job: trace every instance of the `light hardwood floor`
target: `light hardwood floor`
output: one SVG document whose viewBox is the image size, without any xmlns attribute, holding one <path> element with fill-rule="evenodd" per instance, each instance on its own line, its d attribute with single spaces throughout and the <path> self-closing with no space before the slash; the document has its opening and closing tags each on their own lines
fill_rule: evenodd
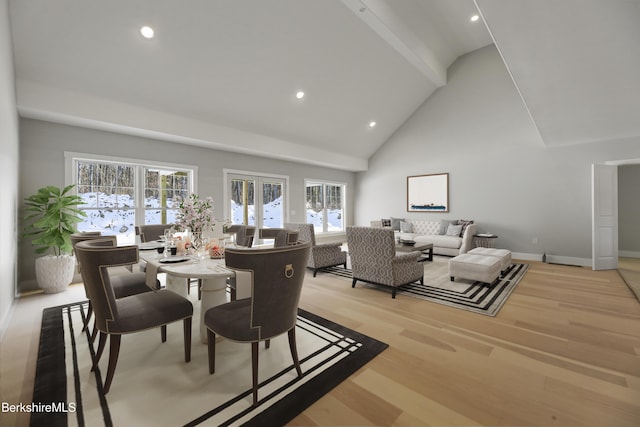
<svg viewBox="0 0 640 427">
<path fill-rule="evenodd" d="M 293 420 L 291 426 L 461 426 L 478 425 L 501 426 L 640 426 L 640 305 L 616 271 L 593 272 L 589 269 L 532 262 L 530 269 L 496 317 L 488 317 L 402 296 L 392 300 L 389 293 L 358 287 L 352 289 L 349 281 L 321 273 L 315 278 L 307 276 L 301 304 L 302 308 L 388 343 L 388 349 Z M 56 305 L 62 300 L 85 299 L 80 286 L 57 296 L 33 296 L 22 299 L 16 308 L 13 321 L 2 342 L 2 401 L 30 401 L 38 337 L 41 307 Z M 25 425 L 28 417 L 3 414 L 0 425 Z"/>
</svg>

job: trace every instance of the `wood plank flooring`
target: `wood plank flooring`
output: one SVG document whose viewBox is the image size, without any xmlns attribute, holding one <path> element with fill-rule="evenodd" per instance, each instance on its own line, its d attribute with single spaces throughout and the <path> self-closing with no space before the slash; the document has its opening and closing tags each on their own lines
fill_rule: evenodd
<svg viewBox="0 0 640 427">
<path fill-rule="evenodd" d="M 492 318 L 402 296 L 392 301 L 389 293 L 358 287 L 351 289 L 349 281 L 339 281 L 321 273 L 307 280 L 301 305 L 305 309 L 345 325 L 388 343 L 391 347 L 291 422 L 292 426 L 364 425 L 405 426 L 461 426 L 478 425 L 501 426 L 640 426 L 640 305 L 616 271 L 595 272 L 586 268 L 534 263 L 496 317 Z"/>
<path fill-rule="evenodd" d="M 316 278 L 307 275 L 301 303 L 302 308 L 388 343 L 391 347 L 291 421 L 290 426 L 634 426 L 640 425 L 640 305 L 616 271 L 595 272 L 585 268 L 534 263 L 496 317 L 488 317 L 404 296 L 392 300 L 390 293 L 358 286 L 352 290 L 350 281 L 319 272 Z M 42 308 L 85 298 L 81 287 L 73 287 L 63 294 L 23 298 L 16 307 L 14 317 L 2 341 L 0 393 L 3 401 L 30 402 Z M 0 414 L 0 425 L 28 425 L 28 414 Z"/>
</svg>

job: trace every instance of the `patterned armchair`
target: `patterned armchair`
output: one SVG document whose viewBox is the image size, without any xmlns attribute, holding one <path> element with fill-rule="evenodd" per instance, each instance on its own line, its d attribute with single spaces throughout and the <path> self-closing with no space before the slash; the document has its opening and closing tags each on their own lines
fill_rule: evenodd
<svg viewBox="0 0 640 427">
<path fill-rule="evenodd" d="M 299 241 L 306 241 L 311 243 L 311 248 L 307 264 L 307 267 L 313 269 L 313 276 L 315 277 L 318 269 L 331 266 L 342 265 L 347 269 L 347 253 L 341 250 L 342 243 L 336 243 L 316 244 L 314 229 L 313 224 L 307 224 L 285 223 L 284 227 L 288 229 L 299 230 Z"/>
<path fill-rule="evenodd" d="M 392 298 L 395 298 L 397 287 L 419 280 L 423 284 L 424 265 L 417 261 L 421 253 L 417 251 L 409 252 L 396 252 L 395 248 L 394 231 L 390 229 L 351 226 L 347 228 L 347 242 L 353 274 L 352 287 L 355 287 L 357 280 L 390 286 L 392 287 Z"/>
</svg>

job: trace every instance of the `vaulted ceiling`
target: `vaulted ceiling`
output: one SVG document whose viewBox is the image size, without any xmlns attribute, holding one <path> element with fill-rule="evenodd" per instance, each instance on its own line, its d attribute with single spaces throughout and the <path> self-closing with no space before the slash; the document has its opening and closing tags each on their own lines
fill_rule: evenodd
<svg viewBox="0 0 640 427">
<path fill-rule="evenodd" d="M 495 42 L 541 136 L 541 142 L 551 146 L 640 136 L 640 0 L 243 0 L 192 0 L 185 2 L 166 0 L 117 0 L 90 2 L 83 0 L 9 0 L 16 73 L 18 108 L 21 116 L 209 147 L 358 171 L 367 169 L 367 159 L 439 88 L 447 84 L 447 68 L 461 55 Z M 156 37 L 146 40 L 139 32 L 144 24 L 153 27 Z M 295 96 L 300 90 L 306 93 L 301 100 Z M 470 19 L 475 13 L 481 17 L 474 23 Z"/>
</svg>

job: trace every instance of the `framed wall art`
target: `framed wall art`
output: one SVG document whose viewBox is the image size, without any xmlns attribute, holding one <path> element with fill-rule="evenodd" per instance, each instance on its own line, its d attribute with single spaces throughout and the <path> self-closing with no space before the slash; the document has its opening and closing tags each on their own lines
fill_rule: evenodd
<svg viewBox="0 0 640 427">
<path fill-rule="evenodd" d="M 427 175 L 407 176 L 407 212 L 449 212 L 449 187 L 448 183 L 449 173 L 441 173 Z"/>
</svg>

